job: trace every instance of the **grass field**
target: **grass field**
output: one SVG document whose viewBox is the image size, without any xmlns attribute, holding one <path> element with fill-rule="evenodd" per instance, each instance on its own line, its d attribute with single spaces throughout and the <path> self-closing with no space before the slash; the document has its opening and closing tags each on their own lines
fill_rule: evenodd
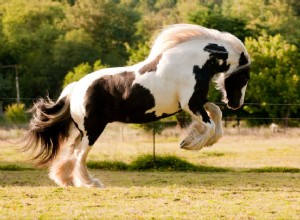
<svg viewBox="0 0 300 220">
<path fill-rule="evenodd" d="M 32 164 L 25 162 L 27 156 L 17 151 L 16 145 L 11 143 L 23 134 L 23 130 L 0 130 L 0 219 L 300 219 L 300 129 L 288 129 L 274 134 L 268 129 L 250 129 L 242 128 L 238 131 L 234 129 L 226 129 L 224 137 L 214 146 L 198 152 L 191 152 L 179 149 L 179 144 L 182 137 L 178 129 L 169 129 L 156 137 L 156 155 L 176 156 L 196 165 L 230 168 L 231 172 L 160 172 L 112 171 L 92 169 L 91 173 L 102 180 L 106 185 L 105 189 L 63 188 L 57 187 L 48 179 L 46 170 L 33 168 Z M 108 127 L 89 155 L 89 161 L 121 161 L 129 164 L 139 156 L 145 154 L 152 154 L 152 136 L 124 125 L 116 124 Z M 288 168 L 296 168 L 294 172 L 289 172 Z M 18 169 L 12 170 L 18 164 Z"/>
</svg>

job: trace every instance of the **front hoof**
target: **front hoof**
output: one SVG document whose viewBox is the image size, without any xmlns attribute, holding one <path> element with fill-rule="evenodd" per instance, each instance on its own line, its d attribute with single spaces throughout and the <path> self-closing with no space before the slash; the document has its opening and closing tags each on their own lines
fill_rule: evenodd
<svg viewBox="0 0 300 220">
<path fill-rule="evenodd" d="M 204 136 L 200 136 L 198 137 L 188 137 L 181 142 L 180 147 L 182 149 L 188 150 L 197 151 L 201 150 L 205 146 L 207 142 Z"/>
<path fill-rule="evenodd" d="M 184 139 L 180 144 L 180 148 L 185 149 L 186 149 L 187 144 L 188 145 L 186 141 Z"/>
<path fill-rule="evenodd" d="M 193 150 L 191 148 L 193 147 L 191 146 L 193 141 L 190 137 L 188 137 L 184 139 L 180 144 L 180 148 L 182 149 L 189 150 Z"/>
</svg>

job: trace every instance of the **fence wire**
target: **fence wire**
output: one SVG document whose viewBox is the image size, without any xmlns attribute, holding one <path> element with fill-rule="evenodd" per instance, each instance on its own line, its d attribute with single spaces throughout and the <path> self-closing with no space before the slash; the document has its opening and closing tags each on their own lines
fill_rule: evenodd
<svg viewBox="0 0 300 220">
<path fill-rule="evenodd" d="M 242 117 L 236 116 L 225 116 L 221 119 L 229 121 L 246 120 L 268 120 L 272 121 L 277 120 L 300 120 L 300 117 L 281 117 L 283 118 L 277 117 L 250 117 L 240 116 Z M 260 106 L 264 107 L 265 106 L 295 106 L 300 108 L 300 103 L 260 103 L 250 102 L 246 102 L 245 101 L 244 106 Z M 21 98 L 20 96 L 20 100 L 33 101 L 33 102 L 39 99 L 41 97 L 34 97 L 36 98 L 30 97 L 25 97 Z M 10 101 L 18 99 L 15 97 L 4 97 L 0 96 L 0 101 L 6 101 L 4 100 Z M 215 104 L 220 106 L 224 106 L 227 104 L 220 102 L 212 102 Z M 25 112 L 26 116 L 28 117 L 32 114 Z M 3 124 L 6 122 L 0 119 L 0 123 Z M 3 116 L 3 111 L 1 114 L 1 108 L 0 110 L 0 118 L 2 113 Z M 51 100 L 56 101 L 56 98 Z M 17 117 L 24 117 L 22 116 L 14 116 Z M 183 117 L 183 119 L 189 119 L 184 117 Z"/>
</svg>

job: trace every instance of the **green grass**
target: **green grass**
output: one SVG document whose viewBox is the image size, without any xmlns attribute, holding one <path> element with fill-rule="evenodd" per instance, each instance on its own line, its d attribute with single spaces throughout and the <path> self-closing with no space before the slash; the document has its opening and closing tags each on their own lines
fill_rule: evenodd
<svg viewBox="0 0 300 220">
<path fill-rule="evenodd" d="M 87 164 L 88 168 L 93 169 L 98 169 L 107 170 L 118 171 L 127 170 L 129 169 L 129 165 L 123 162 L 119 161 L 88 161 Z"/>
<path fill-rule="evenodd" d="M 264 167 L 262 168 L 255 168 L 249 169 L 245 172 L 260 173 L 300 173 L 300 169 L 298 168 L 282 167 Z"/>
<path fill-rule="evenodd" d="M 216 167 L 212 166 L 196 165 L 175 156 L 156 156 L 154 160 L 153 155 L 142 155 L 137 158 L 129 164 L 125 163 L 121 161 L 88 161 L 87 164 L 88 168 L 93 169 L 97 169 L 115 171 L 152 171 L 175 172 L 185 171 L 188 172 L 208 172 L 212 173 L 215 172 L 232 172 L 265 173 L 300 173 L 300 168 L 282 167 L 268 167 L 256 168 L 240 169 Z M 24 163 L 15 164 L 9 163 L 0 164 L 0 170 L 5 171 L 18 171 L 33 170 L 35 169 L 32 165 Z"/>
<path fill-rule="evenodd" d="M 224 137 L 213 147 L 204 149 L 198 152 L 184 151 L 178 147 L 180 140 L 179 135 L 182 131 L 167 130 L 156 137 L 156 159 L 153 163 L 151 136 L 125 126 L 121 129 L 118 124 L 108 127 L 92 150 L 88 158 L 88 165 L 93 176 L 99 178 L 107 187 L 103 189 L 67 188 L 59 188 L 48 178 L 47 170 L 34 168 L 32 164 L 27 163 L 28 156 L 19 152 L 13 142 L 22 134 L 23 130 L 5 130 L 0 132 L 0 219 L 299 219 L 300 213 L 300 129 L 291 129 L 279 134 L 273 134 L 267 129 L 243 129 L 239 131 L 232 129 L 226 129 Z M 121 130 L 125 133 L 120 135 Z"/>
<path fill-rule="evenodd" d="M 103 189 L 69 188 L 56 187 L 47 177 L 46 170 L 30 170 L 28 171 L 5 171 L 1 172 L 0 203 L 0 211 L 1 219 L 221 219 L 297 219 L 300 214 L 300 174 L 296 173 L 235 173 L 231 172 L 221 173 L 167 172 L 125 172 L 92 170 L 93 176 L 100 177 L 107 187 Z"/>
<path fill-rule="evenodd" d="M 8 171 L 16 171 L 29 170 L 33 170 L 34 168 L 29 166 L 25 164 L 26 165 L 22 164 L 0 164 L 0 170 L 5 171 L 5 170 Z"/>
</svg>

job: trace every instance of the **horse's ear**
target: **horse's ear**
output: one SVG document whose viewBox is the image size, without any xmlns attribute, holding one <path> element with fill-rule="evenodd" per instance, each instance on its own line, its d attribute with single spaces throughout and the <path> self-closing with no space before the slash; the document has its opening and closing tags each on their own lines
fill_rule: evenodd
<svg viewBox="0 0 300 220">
<path fill-rule="evenodd" d="M 228 54 L 227 49 L 226 51 L 225 47 L 217 45 L 219 44 L 210 43 L 206 46 L 205 46 L 203 50 L 208 52 L 212 54 Z"/>
</svg>

